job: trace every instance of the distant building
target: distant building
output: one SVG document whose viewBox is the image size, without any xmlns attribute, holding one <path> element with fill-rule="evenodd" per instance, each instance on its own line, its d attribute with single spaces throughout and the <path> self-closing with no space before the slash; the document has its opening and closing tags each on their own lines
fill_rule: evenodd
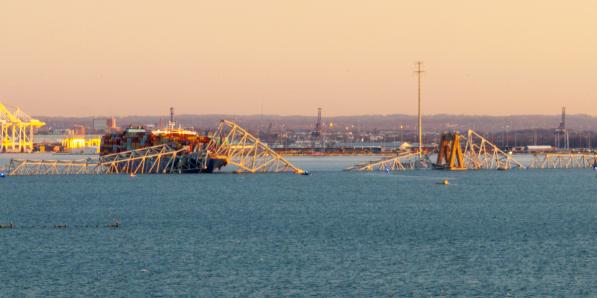
<svg viewBox="0 0 597 298">
<path fill-rule="evenodd" d="M 116 119 L 113 117 L 109 118 L 103 118 L 93 119 L 93 125 L 92 129 L 94 133 L 102 133 L 119 131 L 119 129 L 117 126 Z"/>
<path fill-rule="evenodd" d="M 85 135 L 86 133 L 86 128 L 82 125 L 75 125 L 74 127 L 73 134 L 76 135 Z"/>
<path fill-rule="evenodd" d="M 94 119 L 93 122 L 93 126 L 92 128 L 94 132 L 104 132 L 107 130 L 108 126 L 109 119 L 101 118 L 103 119 Z"/>
</svg>

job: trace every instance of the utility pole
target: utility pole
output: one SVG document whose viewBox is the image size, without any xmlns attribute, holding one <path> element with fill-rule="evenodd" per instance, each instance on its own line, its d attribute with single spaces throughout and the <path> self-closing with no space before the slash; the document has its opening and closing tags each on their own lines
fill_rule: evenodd
<svg viewBox="0 0 597 298">
<path fill-rule="evenodd" d="M 259 132 L 261 133 L 264 124 L 263 115 L 263 99 L 261 99 L 260 108 L 260 112 L 258 128 Z"/>
<path fill-rule="evenodd" d="M 505 148 L 509 147 L 509 126 L 507 123 L 505 126 L 504 136 L 503 141 L 504 139 L 503 145 Z"/>
<path fill-rule="evenodd" d="M 313 148 L 315 148 L 317 142 L 319 141 L 321 146 L 324 143 L 323 138 L 323 131 L 322 112 L 322 108 L 318 108 L 317 111 L 318 111 L 317 116 L 317 121 L 315 125 L 315 129 L 313 130 L 311 134 L 313 143 Z"/>
<path fill-rule="evenodd" d="M 556 137 L 555 144 L 556 148 L 561 149 L 560 143 L 561 137 L 564 137 L 564 144 L 563 142 L 564 149 L 569 150 L 570 146 L 569 139 L 569 133 L 566 124 L 566 108 L 562 106 L 562 112 L 561 121 L 559 127 L 556 129 L 555 134 L 555 139 Z"/>
<path fill-rule="evenodd" d="M 417 72 L 418 82 L 418 134 L 419 150 L 418 154 L 420 159 L 422 156 L 422 144 L 423 140 L 422 135 L 422 125 L 421 104 L 421 75 L 424 71 L 421 69 L 422 65 L 422 61 L 417 61 L 416 63 L 417 67 L 416 74 Z"/>
</svg>

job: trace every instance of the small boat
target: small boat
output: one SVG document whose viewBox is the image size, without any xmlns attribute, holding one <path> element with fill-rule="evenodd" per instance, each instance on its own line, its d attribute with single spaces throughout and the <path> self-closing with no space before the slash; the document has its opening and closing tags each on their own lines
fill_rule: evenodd
<svg viewBox="0 0 597 298">
<path fill-rule="evenodd" d="M 106 226 L 106 227 L 111 228 L 119 228 L 120 226 L 120 222 L 119 220 L 115 220 L 114 222 L 107 225 Z"/>
</svg>

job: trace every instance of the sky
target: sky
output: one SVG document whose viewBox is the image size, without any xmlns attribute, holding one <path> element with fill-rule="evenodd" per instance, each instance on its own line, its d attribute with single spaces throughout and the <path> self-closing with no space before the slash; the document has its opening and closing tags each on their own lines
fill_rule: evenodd
<svg viewBox="0 0 597 298">
<path fill-rule="evenodd" d="M 414 72 L 416 61 L 423 61 L 422 93 L 424 114 L 470 114 L 481 115 L 557 114 L 565 104 L 569 113 L 597 114 L 597 2 L 593 0 L 564 1 L 546 0 L 459 1 L 339 0 L 163 1 L 137 0 L 6 1 L 0 4 L 0 102 L 20 107 L 28 114 L 46 116 L 166 115 L 171 105 L 180 114 L 252 114 L 315 115 L 318 106 L 328 116 L 374 114 L 417 114 L 417 78 Z"/>
</svg>

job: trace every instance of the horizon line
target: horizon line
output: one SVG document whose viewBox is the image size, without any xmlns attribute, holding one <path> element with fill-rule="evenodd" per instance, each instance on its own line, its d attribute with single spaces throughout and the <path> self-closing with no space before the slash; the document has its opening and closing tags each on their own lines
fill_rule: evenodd
<svg viewBox="0 0 597 298">
<path fill-rule="evenodd" d="M 233 114 L 211 113 L 209 114 L 178 114 L 174 117 L 208 117 L 219 116 L 242 117 L 271 117 L 290 118 L 294 117 L 313 118 L 317 118 L 317 115 L 301 115 L 295 114 L 291 115 L 275 114 Z M 422 114 L 423 117 L 451 116 L 468 117 L 488 117 L 497 118 L 512 117 L 535 116 L 556 116 L 560 118 L 561 114 L 515 114 L 499 115 L 477 114 L 460 114 L 439 113 L 435 114 Z M 134 117 L 162 117 L 169 118 L 169 114 L 157 115 L 139 115 L 132 114 L 128 115 L 98 115 L 76 116 L 68 116 L 58 115 L 54 116 L 42 115 L 31 115 L 35 118 L 108 118 L 113 117 L 117 118 Z M 338 118 L 361 117 L 392 117 L 399 116 L 416 118 L 418 115 L 404 114 L 352 114 L 350 115 L 341 115 L 323 116 L 323 118 Z M 574 114 L 568 114 L 565 116 L 583 116 L 593 118 L 597 118 L 597 115 L 593 115 L 585 113 L 576 113 Z"/>
</svg>

